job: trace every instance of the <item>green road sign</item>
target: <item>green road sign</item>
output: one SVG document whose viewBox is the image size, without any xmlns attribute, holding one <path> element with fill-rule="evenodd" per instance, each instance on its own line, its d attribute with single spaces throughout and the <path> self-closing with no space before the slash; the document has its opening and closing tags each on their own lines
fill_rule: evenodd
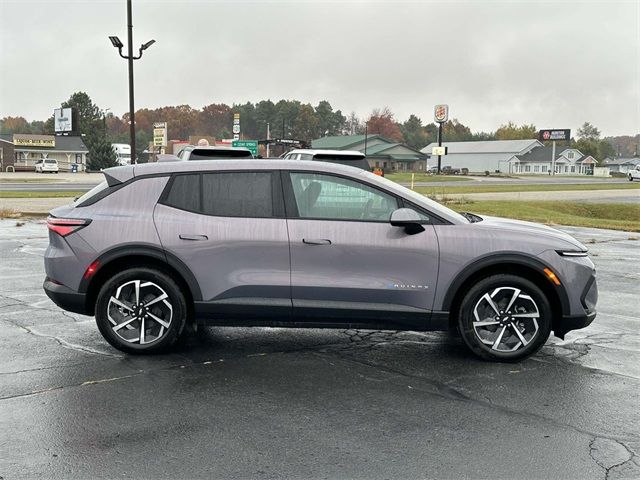
<svg viewBox="0 0 640 480">
<path fill-rule="evenodd" d="M 238 140 L 234 140 L 232 143 L 232 147 L 242 147 L 246 148 L 250 150 L 254 157 L 258 155 L 258 141 L 250 140 L 244 140 L 242 141 Z"/>
</svg>

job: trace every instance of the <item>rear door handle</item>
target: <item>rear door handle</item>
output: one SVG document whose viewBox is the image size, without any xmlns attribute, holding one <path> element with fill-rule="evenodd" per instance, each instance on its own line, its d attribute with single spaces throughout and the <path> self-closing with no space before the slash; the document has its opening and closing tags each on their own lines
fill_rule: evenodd
<svg viewBox="0 0 640 480">
<path fill-rule="evenodd" d="M 331 240 L 327 239 L 311 239 L 303 238 L 303 243 L 311 245 L 331 245 Z"/>
<path fill-rule="evenodd" d="M 193 241 L 208 240 L 208 236 L 204 235 L 196 235 L 180 234 L 179 237 L 180 239 Z"/>
</svg>

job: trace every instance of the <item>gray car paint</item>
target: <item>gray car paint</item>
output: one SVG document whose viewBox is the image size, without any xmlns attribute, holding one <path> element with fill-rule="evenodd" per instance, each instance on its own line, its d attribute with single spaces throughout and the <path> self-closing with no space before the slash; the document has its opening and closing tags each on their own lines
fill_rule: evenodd
<svg viewBox="0 0 640 480">
<path fill-rule="evenodd" d="M 449 285 L 477 258 L 505 253 L 536 257 L 555 270 L 564 283 L 569 299 L 571 316 L 586 313 L 579 298 L 594 269 L 590 258 L 562 258 L 555 250 L 585 251 L 585 247 L 567 234 L 538 224 L 487 217 L 483 222 L 473 223 L 455 212 L 384 178 L 350 167 L 318 162 L 271 160 L 216 161 L 145 164 L 108 169 L 105 174 L 122 183 L 139 178 L 98 202 L 87 207 L 67 206 L 53 210 L 51 215 L 92 219 L 92 224 L 64 239 L 53 239 L 44 259 L 48 275 L 76 291 L 87 267 L 93 259 L 118 246 L 135 245 L 161 246 L 181 259 L 195 275 L 206 299 L 215 300 L 243 297 L 290 300 L 303 307 L 306 300 L 334 307 L 336 303 L 367 304 L 370 308 L 416 310 L 424 312 L 442 310 Z M 341 174 L 399 195 L 439 216 L 450 224 L 435 225 L 416 235 L 407 235 L 401 228 L 379 223 L 357 222 L 310 221 L 298 219 L 230 219 L 193 214 L 156 204 L 170 174 L 182 171 L 241 170 L 305 170 Z M 300 239 L 309 234 L 336 240 L 329 246 L 300 245 Z M 178 235 L 186 229 L 191 233 L 208 235 L 208 242 L 178 241 Z M 420 288 L 389 288 L 390 285 L 414 285 Z M 289 287 L 295 293 L 287 298 Z M 292 261 L 289 266 L 289 247 Z"/>
</svg>

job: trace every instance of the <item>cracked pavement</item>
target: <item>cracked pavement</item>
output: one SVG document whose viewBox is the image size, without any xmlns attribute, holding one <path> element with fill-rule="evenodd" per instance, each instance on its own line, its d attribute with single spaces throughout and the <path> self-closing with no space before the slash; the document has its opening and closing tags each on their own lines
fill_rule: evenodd
<svg viewBox="0 0 640 480">
<path fill-rule="evenodd" d="M 48 241 L 43 221 L 30 221 L 19 227 L 14 219 L 0 222 L 0 478 L 295 478 L 530 478 L 599 479 L 640 478 L 640 414 L 640 313 L 637 308 L 640 291 L 640 243 L 639 234 L 578 228 L 562 228 L 590 246 L 597 267 L 600 295 L 598 319 L 587 329 L 569 333 L 564 341 L 553 337 L 537 355 L 519 364 L 496 364 L 480 361 L 467 352 L 461 341 L 445 333 L 235 328 L 204 328 L 188 337 L 173 353 L 152 357 L 129 357 L 111 348 L 101 337 L 92 318 L 63 312 L 44 296 L 42 255 Z"/>
</svg>

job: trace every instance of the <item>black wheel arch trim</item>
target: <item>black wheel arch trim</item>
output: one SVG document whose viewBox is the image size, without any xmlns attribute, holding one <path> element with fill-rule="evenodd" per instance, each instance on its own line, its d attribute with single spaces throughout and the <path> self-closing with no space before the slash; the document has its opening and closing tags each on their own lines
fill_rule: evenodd
<svg viewBox="0 0 640 480">
<path fill-rule="evenodd" d="M 80 284 L 78 291 L 81 293 L 87 293 L 92 279 L 96 277 L 104 267 L 116 260 L 130 256 L 147 257 L 166 263 L 180 274 L 186 283 L 194 301 L 202 301 L 202 294 L 199 285 L 195 277 L 191 271 L 182 260 L 173 254 L 154 245 L 148 244 L 133 244 L 129 245 L 121 245 L 103 253 L 92 262 L 98 261 L 98 268 L 93 276 L 89 278 L 83 278 Z"/>
<path fill-rule="evenodd" d="M 539 259 L 531 255 L 520 252 L 502 252 L 496 253 L 488 254 L 462 267 L 456 277 L 450 284 L 443 301 L 442 310 L 451 311 L 453 301 L 460 289 L 466 281 L 481 270 L 494 266 L 507 264 L 526 267 L 536 270 L 544 277 L 544 269 L 549 268 L 555 273 L 561 285 L 555 285 L 549 279 L 549 285 L 557 293 L 563 315 L 569 315 L 570 311 L 570 302 L 564 285 L 564 281 L 558 273 Z"/>
</svg>

